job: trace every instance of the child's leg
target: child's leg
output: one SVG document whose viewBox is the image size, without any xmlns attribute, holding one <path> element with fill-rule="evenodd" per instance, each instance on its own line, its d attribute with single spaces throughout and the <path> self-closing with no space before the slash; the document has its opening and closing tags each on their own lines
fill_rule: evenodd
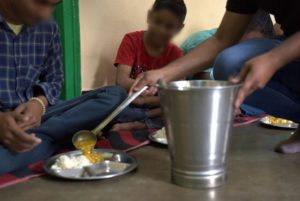
<svg viewBox="0 0 300 201">
<path fill-rule="evenodd" d="M 160 129 L 164 127 L 164 122 L 162 118 L 160 117 L 156 118 L 150 118 L 145 121 L 146 127 L 149 129 Z"/>
<path fill-rule="evenodd" d="M 90 94 L 86 94 L 78 99 L 82 101 L 76 101 L 76 105 L 74 105 L 74 100 L 64 102 L 56 108 L 51 109 L 50 112 L 55 110 L 42 124 L 39 128 L 31 130 L 29 133 L 34 133 L 43 140 L 42 144 L 30 151 L 22 154 L 13 153 L 5 148 L 6 147 L 0 145 L 0 157 L 3 162 L 0 168 L 0 174 L 10 172 L 24 167 L 34 162 L 46 159 L 57 151 L 57 145 L 64 139 L 71 138 L 73 134 L 82 129 L 92 129 L 104 119 L 108 115 L 125 99 L 127 95 L 124 90 L 123 90 L 118 87 L 110 87 L 95 91 Z"/>
<path fill-rule="evenodd" d="M 135 122 L 120 123 L 116 124 L 112 127 L 111 131 L 116 131 L 116 132 L 120 131 L 124 131 L 139 130 L 143 130 L 147 129 L 147 127 L 146 123 L 138 121 L 133 121 Z"/>
</svg>

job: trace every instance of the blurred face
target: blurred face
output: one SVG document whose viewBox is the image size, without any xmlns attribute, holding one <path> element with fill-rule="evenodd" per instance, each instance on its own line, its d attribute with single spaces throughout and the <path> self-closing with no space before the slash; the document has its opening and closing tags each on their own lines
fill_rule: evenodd
<svg viewBox="0 0 300 201">
<path fill-rule="evenodd" d="M 33 25 L 41 21 L 48 19 L 51 15 L 54 10 L 55 6 L 61 2 L 61 0 L 11 0 L 14 5 L 16 12 L 18 16 L 23 22 L 23 24 L 28 25 Z"/>
<path fill-rule="evenodd" d="M 154 11 L 150 10 L 148 14 L 148 21 L 147 19 L 148 25 L 148 34 L 151 39 L 151 41 L 158 45 L 165 44 L 169 42 L 174 36 L 180 32 L 184 25 L 183 24 L 177 16 L 170 11 L 166 9 L 160 9 L 162 10 Z"/>
</svg>

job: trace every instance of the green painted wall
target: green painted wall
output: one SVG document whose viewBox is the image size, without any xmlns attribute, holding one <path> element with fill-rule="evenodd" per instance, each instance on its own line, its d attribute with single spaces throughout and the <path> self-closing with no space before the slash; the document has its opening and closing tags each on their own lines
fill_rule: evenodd
<svg viewBox="0 0 300 201">
<path fill-rule="evenodd" d="M 79 7 L 78 0 L 63 0 L 61 4 L 57 6 L 55 11 L 54 16 L 56 20 L 60 26 L 61 32 L 63 49 L 64 59 L 65 81 L 63 88 L 62 99 L 67 100 L 75 97 L 81 95 L 81 72 L 80 49 L 80 36 L 79 13 Z"/>
</svg>

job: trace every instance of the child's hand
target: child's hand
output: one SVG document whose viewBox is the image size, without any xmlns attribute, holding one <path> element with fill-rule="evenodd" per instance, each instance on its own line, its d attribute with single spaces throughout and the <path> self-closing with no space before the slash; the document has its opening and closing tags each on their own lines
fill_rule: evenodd
<svg viewBox="0 0 300 201">
<path fill-rule="evenodd" d="M 137 98 L 133 101 L 133 103 L 132 104 L 136 106 L 141 107 L 145 105 L 145 98 L 141 96 Z"/>
<path fill-rule="evenodd" d="M 18 115 L 18 123 L 20 127 L 24 130 L 26 130 L 38 127 L 40 126 L 42 116 L 43 112 L 43 108 L 39 102 L 32 100 L 20 105 L 15 109 L 15 111 Z"/>
<path fill-rule="evenodd" d="M 136 99 L 133 103 L 134 105 L 138 106 L 142 106 L 146 105 L 152 107 L 160 107 L 160 100 L 158 96 L 147 96 L 143 97 L 140 97 Z"/>
<path fill-rule="evenodd" d="M 155 107 L 160 107 L 160 98 L 157 96 L 147 96 L 149 97 L 144 97 L 145 103 L 147 105 L 154 108 Z"/>
<path fill-rule="evenodd" d="M 149 117 L 151 118 L 155 118 L 163 116 L 162 115 L 162 110 L 159 106 L 158 108 L 151 109 L 149 112 Z"/>
</svg>

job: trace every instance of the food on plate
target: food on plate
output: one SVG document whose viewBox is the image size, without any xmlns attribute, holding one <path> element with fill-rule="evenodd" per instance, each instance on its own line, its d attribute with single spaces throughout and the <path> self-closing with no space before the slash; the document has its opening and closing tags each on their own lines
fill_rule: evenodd
<svg viewBox="0 0 300 201">
<path fill-rule="evenodd" d="M 278 118 L 277 118 L 273 116 L 268 116 L 268 118 L 267 118 L 270 124 L 274 125 L 277 124 L 293 124 L 294 122 L 289 120 Z"/>
<path fill-rule="evenodd" d="M 100 163 L 104 161 L 104 157 L 101 154 L 93 152 L 93 150 L 95 146 L 95 141 L 91 140 L 85 140 L 77 142 L 76 142 L 75 146 L 82 151 L 84 156 L 93 164 L 95 164 Z"/>
<path fill-rule="evenodd" d="M 101 163 L 104 161 L 104 157 L 100 154 L 95 152 L 93 152 L 95 145 L 95 141 L 91 140 L 82 140 L 84 141 L 80 141 L 75 144 L 76 148 L 80 149 L 83 153 L 82 155 L 76 156 L 71 156 L 63 155 L 61 156 L 56 160 L 54 165 L 52 165 L 51 169 L 55 170 L 72 169 L 80 169 L 87 166 L 91 166 L 95 164 Z"/>
<path fill-rule="evenodd" d="M 78 156 L 72 156 L 62 155 L 56 160 L 55 164 L 52 165 L 51 169 L 54 170 L 74 169 L 80 169 L 84 167 L 93 165 L 93 163 L 86 157 L 82 155 Z"/>
</svg>

